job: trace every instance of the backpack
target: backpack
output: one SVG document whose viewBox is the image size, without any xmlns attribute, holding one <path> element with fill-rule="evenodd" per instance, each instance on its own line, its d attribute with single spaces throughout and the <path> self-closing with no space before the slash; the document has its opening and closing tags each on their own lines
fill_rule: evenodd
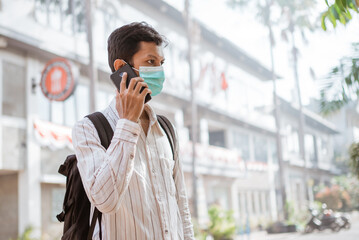
<svg viewBox="0 0 359 240">
<path fill-rule="evenodd" d="M 102 234 L 101 223 L 102 213 L 95 207 L 92 219 L 89 226 L 91 204 L 85 192 L 77 166 L 77 162 L 76 155 L 74 154 L 68 156 L 64 162 L 59 168 L 58 172 L 66 177 L 66 190 L 64 199 L 62 212 L 56 216 L 60 222 L 64 222 L 63 235 L 61 240 L 82 240 L 86 239 L 91 240 L 97 220 L 99 221 L 100 231 L 100 239 L 102 239 Z M 94 125 L 98 133 L 102 145 L 106 150 L 111 142 L 113 135 L 113 131 L 105 116 L 98 111 L 87 116 Z M 173 155 L 173 159 L 175 160 L 175 155 L 177 152 L 176 137 L 174 129 L 170 121 L 165 117 L 161 115 L 157 115 L 158 122 L 165 132 L 170 143 Z"/>
</svg>

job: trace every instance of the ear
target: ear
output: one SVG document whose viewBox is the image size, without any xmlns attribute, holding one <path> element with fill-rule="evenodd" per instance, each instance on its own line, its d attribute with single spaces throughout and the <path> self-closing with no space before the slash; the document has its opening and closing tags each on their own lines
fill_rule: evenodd
<svg viewBox="0 0 359 240">
<path fill-rule="evenodd" d="M 124 66 L 126 63 L 124 60 L 120 59 L 116 59 L 114 62 L 114 68 L 116 72 L 119 68 L 120 68 Z"/>
</svg>

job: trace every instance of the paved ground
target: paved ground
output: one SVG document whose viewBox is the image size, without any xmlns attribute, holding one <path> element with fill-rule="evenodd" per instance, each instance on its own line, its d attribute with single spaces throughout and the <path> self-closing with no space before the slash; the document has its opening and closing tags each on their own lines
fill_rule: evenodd
<svg viewBox="0 0 359 240">
<path fill-rule="evenodd" d="M 342 230 L 338 233 L 334 233 L 328 230 L 321 232 L 316 232 L 309 234 L 296 233 L 276 234 L 268 234 L 265 232 L 257 232 L 253 233 L 249 236 L 238 236 L 235 240 L 359 240 L 359 221 L 354 222 L 356 223 L 352 223 L 352 226 L 350 230 Z"/>
</svg>

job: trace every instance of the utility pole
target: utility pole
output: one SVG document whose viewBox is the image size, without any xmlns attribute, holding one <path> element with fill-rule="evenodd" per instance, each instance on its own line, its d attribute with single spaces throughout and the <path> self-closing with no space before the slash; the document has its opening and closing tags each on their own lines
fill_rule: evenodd
<svg viewBox="0 0 359 240">
<path fill-rule="evenodd" d="M 92 5 L 91 0 L 86 0 L 85 5 L 86 3 L 85 9 L 86 7 L 86 29 L 88 45 L 89 53 L 89 62 L 88 69 L 90 81 L 90 91 L 89 98 L 90 108 L 90 112 L 94 112 L 96 109 L 96 100 L 97 78 L 97 71 L 94 60 L 94 54 L 92 26 Z"/>
<path fill-rule="evenodd" d="M 191 127 L 192 149 L 192 194 L 193 214 L 194 218 L 198 218 L 197 194 L 197 186 L 196 163 L 196 154 L 197 132 L 197 108 L 195 98 L 195 92 L 193 80 L 192 52 L 192 33 L 190 11 L 190 4 L 189 0 L 185 0 L 185 17 L 186 25 L 188 50 L 187 54 L 189 67 L 189 75 L 191 95 Z"/>
<path fill-rule="evenodd" d="M 276 86 L 276 78 L 274 62 L 274 54 L 273 52 L 274 44 L 273 40 L 274 38 L 272 30 L 272 26 L 270 17 L 271 9 L 271 4 L 269 0 L 267 0 L 267 4 L 268 18 L 267 25 L 269 33 L 270 49 L 271 64 L 271 68 L 273 87 L 273 97 L 274 109 L 274 113 L 276 128 L 276 139 L 277 153 L 279 169 L 280 185 L 281 196 L 282 204 L 283 215 L 284 219 L 288 219 L 288 213 L 285 206 L 287 199 L 286 194 L 284 174 L 283 157 L 283 153 L 281 137 L 281 130 L 280 115 L 279 110 L 277 93 Z"/>
</svg>

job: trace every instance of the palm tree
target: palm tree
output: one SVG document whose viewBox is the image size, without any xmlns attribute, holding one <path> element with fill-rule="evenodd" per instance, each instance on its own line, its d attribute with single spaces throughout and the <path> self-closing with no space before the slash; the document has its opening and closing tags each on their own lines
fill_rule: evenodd
<svg viewBox="0 0 359 240">
<path fill-rule="evenodd" d="M 320 105 L 321 107 L 321 113 L 324 115 L 328 115 L 339 110 L 347 104 L 351 102 L 358 102 L 359 98 L 359 43 L 354 43 L 352 46 L 353 50 L 353 54 L 351 56 L 342 58 L 337 66 L 333 67 L 331 71 L 328 75 L 322 82 Z"/>
<path fill-rule="evenodd" d="M 359 98 L 359 43 L 354 43 L 352 47 L 353 48 L 353 52 L 352 56 L 341 58 L 339 65 L 335 66 L 324 81 L 321 91 L 321 97 L 320 101 L 321 111 L 322 115 L 328 115 L 337 111 L 344 107 L 346 105 L 353 102 L 357 105 Z M 338 21 L 345 26 L 352 18 L 351 12 L 359 13 L 359 0 L 339 0 L 330 5 L 326 2 L 328 9 L 321 14 L 321 23 L 323 30 L 327 30 L 325 19 L 329 19 L 335 29 Z M 349 164 L 354 175 L 359 179 L 359 143 L 352 143 L 349 149 L 349 154 L 350 158 Z"/>
<path fill-rule="evenodd" d="M 296 31 L 299 31 L 305 40 L 305 29 L 314 30 L 314 26 L 311 22 L 308 13 L 315 5 L 315 0 L 266 0 L 264 3 L 260 0 L 255 1 L 257 8 L 257 15 L 258 19 L 263 25 L 267 27 L 269 33 L 268 38 L 270 45 L 272 70 L 273 92 L 273 98 L 275 110 L 275 117 L 277 137 L 277 149 L 278 155 L 279 171 L 281 182 L 280 186 L 281 190 L 283 207 L 285 219 L 287 219 L 288 215 L 284 206 L 286 202 L 286 194 L 284 184 L 283 162 L 281 141 L 280 134 L 280 117 L 276 89 L 276 77 L 274 65 L 273 49 L 275 43 L 272 29 L 274 25 L 280 26 L 285 25 L 282 29 L 282 36 L 284 40 L 288 41 L 288 33 L 291 37 L 293 63 L 294 77 L 295 80 L 300 114 L 299 123 L 299 141 L 301 158 L 305 161 L 304 127 L 305 123 L 302 108 L 301 92 L 300 89 L 298 71 L 298 49 L 297 49 L 294 35 Z M 234 7 L 244 8 L 250 1 L 248 0 L 230 0 L 229 4 Z M 278 21 L 274 21 L 271 17 L 271 9 L 275 6 L 281 10 L 281 16 Z"/>
<path fill-rule="evenodd" d="M 268 40 L 270 45 L 271 68 L 273 87 L 273 95 L 274 111 L 274 115 L 276 127 L 276 141 L 277 153 L 279 168 L 280 184 L 280 188 L 282 200 L 282 207 L 284 220 L 288 218 L 288 214 L 285 207 L 285 203 L 287 202 L 285 187 L 284 173 L 282 144 L 280 131 L 280 114 L 278 104 L 277 89 L 276 85 L 277 77 L 275 70 L 274 53 L 273 51 L 275 43 L 272 29 L 273 21 L 271 17 L 271 8 L 274 2 L 273 0 L 267 0 L 264 4 L 259 0 L 256 1 L 257 9 L 257 15 L 261 23 L 267 27 L 268 31 Z M 228 2 L 231 7 L 238 8 L 241 10 L 248 4 L 249 4 L 249 0 L 231 0 Z"/>
<path fill-rule="evenodd" d="M 315 0 L 276 0 L 276 2 L 280 8 L 282 13 L 281 16 L 281 23 L 284 24 L 284 28 L 282 29 L 282 33 L 283 39 L 287 40 L 287 42 L 289 38 L 286 36 L 290 35 L 290 40 L 292 47 L 293 68 L 295 84 L 296 84 L 297 98 L 299 109 L 300 114 L 299 121 L 299 141 L 300 153 L 301 157 L 305 162 L 304 128 L 305 124 L 301 94 L 301 90 L 299 82 L 298 69 L 298 49 L 296 46 L 295 38 L 295 34 L 298 30 L 305 41 L 305 30 L 308 29 L 312 32 L 315 28 L 315 25 L 311 23 L 310 18 L 309 11 L 314 8 L 315 4 Z"/>
</svg>

